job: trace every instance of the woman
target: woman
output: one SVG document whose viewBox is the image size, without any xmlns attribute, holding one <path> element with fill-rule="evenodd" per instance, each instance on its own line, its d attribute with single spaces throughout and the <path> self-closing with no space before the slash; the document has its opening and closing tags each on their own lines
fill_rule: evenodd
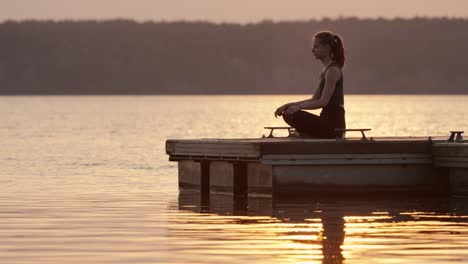
<svg viewBox="0 0 468 264">
<path fill-rule="evenodd" d="M 297 102 L 288 103 L 279 107 L 275 112 L 275 117 L 282 116 L 286 123 L 295 128 L 296 132 L 302 137 L 321 138 L 330 138 L 341 137 L 342 131 L 335 131 L 335 128 L 346 128 L 345 121 L 345 116 L 343 86 L 343 75 L 341 70 L 345 63 L 344 49 L 341 38 L 329 31 L 323 31 L 316 34 L 313 39 L 313 45 L 312 52 L 316 59 L 320 60 L 324 66 L 320 76 L 320 82 L 312 98 Z M 319 116 L 300 109 L 306 109 L 310 110 L 322 108 Z"/>
</svg>

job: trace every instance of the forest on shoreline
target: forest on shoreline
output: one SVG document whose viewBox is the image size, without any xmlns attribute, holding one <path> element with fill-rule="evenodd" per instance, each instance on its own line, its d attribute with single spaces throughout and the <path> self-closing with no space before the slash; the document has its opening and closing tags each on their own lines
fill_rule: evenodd
<svg viewBox="0 0 468 264">
<path fill-rule="evenodd" d="M 347 59 L 343 72 L 345 93 L 352 94 L 464 94 L 468 92 L 468 19 L 450 18 L 368 19 L 346 18 L 277 22 L 269 20 L 244 25 L 232 23 L 213 23 L 205 21 L 141 22 L 120 19 L 110 20 L 65 20 L 61 21 L 43 20 L 6 21 L 0 24 L 0 94 L 239 94 L 312 94 L 317 84 L 321 63 L 311 54 L 311 42 L 313 34 L 321 30 L 330 30 L 342 36 L 346 51 Z"/>
</svg>

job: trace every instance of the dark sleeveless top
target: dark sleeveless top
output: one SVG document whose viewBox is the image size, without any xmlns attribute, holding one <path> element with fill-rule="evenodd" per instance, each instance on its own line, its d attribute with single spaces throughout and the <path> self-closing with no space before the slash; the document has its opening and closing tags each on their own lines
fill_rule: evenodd
<svg viewBox="0 0 468 264">
<path fill-rule="evenodd" d="M 343 81 L 343 74 L 339 65 L 337 62 L 331 62 L 320 76 L 320 81 L 318 89 L 319 89 L 320 93 L 320 95 L 322 95 L 325 83 L 325 76 L 326 72 L 330 67 L 335 65 L 336 66 L 340 69 L 341 74 L 341 78 L 339 79 L 335 85 L 335 88 L 333 93 L 328 103 L 328 104 L 343 105 L 344 105 Z"/>
<path fill-rule="evenodd" d="M 339 65 L 337 62 L 332 62 L 324 71 L 320 76 L 321 80 L 318 88 L 320 96 L 322 95 L 325 83 L 325 76 L 326 72 L 332 65 L 336 65 L 340 70 L 341 74 L 341 78 L 337 82 L 333 93 L 328 103 L 322 110 L 320 114 L 321 117 L 327 120 L 332 129 L 337 128 L 346 128 L 345 113 L 344 104 L 343 81 L 343 74 Z M 338 132 L 335 136 L 341 136 L 342 132 Z M 335 132 L 330 132 L 331 135 Z"/>
</svg>

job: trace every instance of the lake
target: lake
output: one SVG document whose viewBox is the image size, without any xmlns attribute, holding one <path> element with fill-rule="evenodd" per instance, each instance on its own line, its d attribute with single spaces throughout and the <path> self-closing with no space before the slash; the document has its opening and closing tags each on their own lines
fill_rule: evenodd
<svg viewBox="0 0 468 264">
<path fill-rule="evenodd" d="M 179 192 L 177 186 L 177 163 L 169 162 L 165 150 L 165 140 L 169 138 L 236 137 L 262 137 L 264 126 L 285 126 L 282 117 L 274 118 L 274 110 L 283 103 L 308 99 L 309 95 L 157 95 L 151 96 L 0 96 L 0 263 L 237 263 L 245 261 L 251 263 L 457 263 L 468 262 L 468 197 L 435 198 L 431 197 L 372 199 L 319 198 L 278 202 L 262 198 L 250 200 L 247 210 L 238 210 L 226 196 L 213 194 L 209 207 L 202 204 L 197 193 Z M 463 130 L 468 128 L 468 95 L 345 95 L 346 123 L 348 128 L 370 127 L 369 136 L 449 136 L 449 130 Z M 320 110 L 309 111 L 318 114 Z"/>
</svg>

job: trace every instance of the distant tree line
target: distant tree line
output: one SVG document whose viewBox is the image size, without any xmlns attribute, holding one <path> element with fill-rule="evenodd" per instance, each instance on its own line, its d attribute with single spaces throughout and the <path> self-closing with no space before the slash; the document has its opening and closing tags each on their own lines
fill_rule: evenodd
<svg viewBox="0 0 468 264">
<path fill-rule="evenodd" d="M 86 21 L 39 21 L 35 20 L 9 21 L 0 24 L 0 94 L 237 94 L 285 94 L 312 93 L 317 84 L 321 63 L 311 54 L 311 43 L 313 34 L 321 30 L 331 30 L 343 37 L 347 58 L 344 73 L 345 93 L 468 93 L 468 19 L 418 17 L 410 19 L 363 19 L 347 18 L 281 22 L 266 20 L 253 24 L 213 23 L 202 21 L 152 22 L 141 23 L 129 20 Z"/>
</svg>

